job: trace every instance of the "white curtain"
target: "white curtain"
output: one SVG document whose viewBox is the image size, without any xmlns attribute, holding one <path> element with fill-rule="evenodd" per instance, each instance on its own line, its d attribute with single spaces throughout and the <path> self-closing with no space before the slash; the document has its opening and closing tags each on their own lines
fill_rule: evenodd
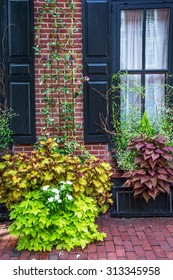
<svg viewBox="0 0 173 280">
<path fill-rule="evenodd" d="M 143 26 L 143 10 L 121 10 L 121 17 L 120 60 L 120 70 L 148 70 L 152 69 L 163 70 L 167 69 L 168 65 L 168 44 L 169 22 L 169 9 L 150 9 L 146 10 L 146 16 L 145 25 L 146 29 L 145 36 L 145 50 L 142 49 L 144 45 Z M 145 95 L 145 110 L 148 111 L 150 120 L 153 121 L 161 112 L 161 110 L 164 106 L 164 101 L 165 91 L 163 85 L 165 81 L 165 74 L 145 74 L 145 84 L 146 88 Z M 131 112 L 133 107 L 140 108 L 141 106 L 141 99 L 136 91 L 128 91 L 128 86 L 130 87 L 131 81 L 130 83 L 131 78 L 136 81 L 136 85 L 140 85 L 141 79 L 140 75 L 136 74 L 126 79 L 127 83 L 127 89 L 121 89 L 121 116 L 126 117 L 126 119 Z M 145 62 L 142 66 L 142 57 L 145 52 Z"/>
<path fill-rule="evenodd" d="M 168 43 L 169 21 L 169 10 L 167 9 L 151 9 L 146 11 L 146 37 L 145 58 L 146 56 L 145 64 L 145 68 L 148 69 L 167 69 L 168 55 Z"/>
<path fill-rule="evenodd" d="M 121 70 L 125 70 L 142 69 L 142 35 L 143 15 L 143 11 L 141 10 L 122 10 L 121 13 L 121 20 L 120 51 L 120 68 Z"/>
</svg>

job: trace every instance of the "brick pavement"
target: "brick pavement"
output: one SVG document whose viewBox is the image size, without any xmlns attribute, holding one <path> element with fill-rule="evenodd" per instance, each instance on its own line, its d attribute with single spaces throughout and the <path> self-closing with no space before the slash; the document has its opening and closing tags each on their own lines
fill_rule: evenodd
<svg viewBox="0 0 173 280">
<path fill-rule="evenodd" d="M 27 260 L 31 259 L 46 260 L 106 260 L 134 260 L 138 259 L 141 260 L 146 259 L 153 260 L 158 259 L 162 260 L 166 259 L 173 260 L 173 218 L 118 218 L 110 218 L 109 213 L 101 216 L 96 220 L 99 226 L 99 230 L 106 232 L 107 236 L 103 242 L 96 242 L 88 245 L 84 250 L 77 248 L 69 252 L 61 251 L 54 249 L 50 252 L 30 252 L 26 250 L 19 252 L 16 250 L 17 238 L 9 236 L 8 227 L 8 223 L 0 223 L 0 260 Z"/>
</svg>

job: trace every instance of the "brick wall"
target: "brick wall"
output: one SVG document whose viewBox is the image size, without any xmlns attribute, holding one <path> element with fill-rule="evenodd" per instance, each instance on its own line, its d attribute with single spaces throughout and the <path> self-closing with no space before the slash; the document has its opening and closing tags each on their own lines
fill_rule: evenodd
<svg viewBox="0 0 173 280">
<path fill-rule="evenodd" d="M 46 47 L 44 48 L 41 56 L 35 56 L 35 99 L 36 121 L 36 135 L 37 137 L 42 134 L 42 130 L 44 125 L 43 118 L 41 111 L 44 107 L 44 101 L 43 88 L 40 86 L 39 81 L 40 76 L 44 71 L 43 67 L 43 63 L 42 59 L 44 53 L 46 56 Z M 77 51 L 77 55 L 76 60 L 78 64 L 82 67 L 82 0 L 75 0 L 76 4 L 75 17 L 78 22 L 78 31 L 75 35 L 75 51 Z M 102 159 L 112 163 L 112 159 L 108 150 L 108 146 L 105 144 L 101 144 L 97 143 L 99 144 L 94 144 L 86 145 L 87 150 L 92 154 Z M 83 124 L 83 96 L 79 95 L 77 98 L 77 105 L 75 111 L 75 117 L 77 122 Z M 41 33 L 42 39 L 42 43 L 46 45 L 47 33 L 50 27 L 49 25 L 50 21 L 49 16 L 44 21 L 44 25 Z M 38 12 L 44 2 L 43 0 L 34 0 L 34 21 L 35 25 L 37 24 Z M 25 152 L 30 153 L 34 148 L 30 145 L 16 145 L 14 149 L 16 153 L 17 152 Z M 64 5 L 65 0 L 58 0 L 57 2 L 60 7 L 65 8 L 65 3 Z M 81 142 L 83 142 L 83 130 L 79 130 L 78 133 L 81 139 Z M 79 78 L 82 76 L 81 69 L 77 74 Z"/>
</svg>

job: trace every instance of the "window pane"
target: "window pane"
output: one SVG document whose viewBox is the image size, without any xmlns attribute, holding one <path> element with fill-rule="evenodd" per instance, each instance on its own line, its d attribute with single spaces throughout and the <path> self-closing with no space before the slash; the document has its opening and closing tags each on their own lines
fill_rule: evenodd
<svg viewBox="0 0 173 280">
<path fill-rule="evenodd" d="M 148 112 L 150 121 L 155 122 L 156 120 L 162 112 L 164 108 L 165 102 L 165 90 L 164 86 L 165 82 L 165 75 L 163 74 L 147 74 L 145 79 L 146 79 L 145 99 L 145 110 L 149 111 Z"/>
<path fill-rule="evenodd" d="M 148 69 L 167 69 L 168 65 L 168 43 L 169 21 L 169 9 L 150 9 L 146 11 L 146 46 L 145 51 L 146 63 L 145 68 Z"/>
<path fill-rule="evenodd" d="M 121 13 L 121 17 L 120 46 L 120 69 L 123 70 L 127 70 L 142 69 L 142 29 L 143 15 L 143 11 L 141 10 L 122 10 Z"/>
<path fill-rule="evenodd" d="M 121 113 L 121 120 L 125 120 L 132 116 L 132 115 L 140 118 L 141 116 L 141 75 L 135 74 L 136 75 L 131 74 L 129 75 L 122 75 L 121 80 L 121 89 L 120 93 L 121 101 L 120 99 L 121 107 L 120 111 Z"/>
</svg>

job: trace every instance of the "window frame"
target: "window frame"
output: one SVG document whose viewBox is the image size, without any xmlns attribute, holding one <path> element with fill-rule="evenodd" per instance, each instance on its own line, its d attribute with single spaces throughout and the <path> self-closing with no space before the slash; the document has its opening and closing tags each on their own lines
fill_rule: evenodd
<svg viewBox="0 0 173 280">
<path fill-rule="evenodd" d="M 173 1 L 158 1 L 158 0 L 148 3 L 148 1 L 126 0 L 128 1 L 112 1 L 112 24 L 111 28 L 112 40 L 111 45 L 112 43 L 112 74 L 119 72 L 119 71 L 124 72 L 128 71 L 129 74 L 141 74 L 141 85 L 144 86 L 145 84 L 145 74 L 162 74 L 166 73 L 171 74 L 173 73 L 173 47 L 172 49 L 173 43 Z M 143 50 L 142 59 L 142 70 L 120 70 L 120 39 L 121 33 L 120 29 L 121 25 L 121 10 L 144 10 L 146 14 L 146 9 L 160 9 L 166 8 L 170 9 L 170 15 L 168 45 L 168 65 L 167 69 L 145 69 L 143 68 L 145 56 L 145 49 Z M 117 96 L 116 101 L 114 100 L 120 109 L 120 96 Z M 145 110 L 145 102 L 143 99 L 142 104 L 142 114 Z M 169 78 L 168 83 L 173 84 L 173 78 Z M 142 40 L 144 37 L 146 28 L 144 27 Z"/>
</svg>

